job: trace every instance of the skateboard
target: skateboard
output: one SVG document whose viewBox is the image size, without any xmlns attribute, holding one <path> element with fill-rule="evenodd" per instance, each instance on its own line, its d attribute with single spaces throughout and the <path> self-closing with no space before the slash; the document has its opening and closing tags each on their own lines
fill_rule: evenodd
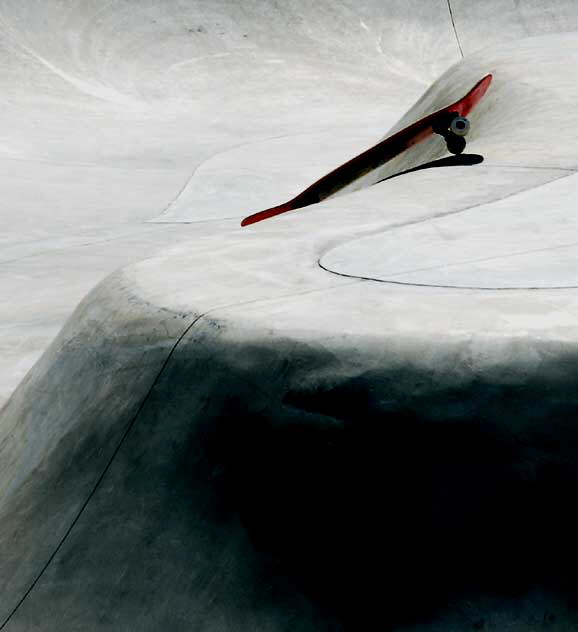
<svg viewBox="0 0 578 632">
<path fill-rule="evenodd" d="M 457 155 L 462 153 L 466 145 L 465 137 L 470 130 L 470 122 L 466 117 L 475 107 L 486 93 L 493 79 L 493 75 L 489 74 L 484 77 L 463 97 L 454 103 L 425 117 L 392 135 L 325 175 L 288 202 L 253 214 L 243 219 L 240 226 L 247 226 L 283 213 L 318 203 L 334 194 L 356 180 L 381 166 L 404 151 L 435 133 L 440 135 L 445 139 L 448 151 L 453 154 Z"/>
</svg>

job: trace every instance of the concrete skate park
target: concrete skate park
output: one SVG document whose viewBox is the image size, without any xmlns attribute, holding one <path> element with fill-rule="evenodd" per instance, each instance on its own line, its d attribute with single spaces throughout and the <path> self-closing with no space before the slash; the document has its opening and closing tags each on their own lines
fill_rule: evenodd
<svg viewBox="0 0 578 632">
<path fill-rule="evenodd" d="M 328 632 L 378 630 L 425 632 L 578 630 L 578 283 L 578 4 L 573 0 L 321 0 L 210 0 L 1 0 L 0 5 L 0 190 L 0 631 Z M 433 133 L 318 202 L 242 228 L 243 217 L 286 202 L 358 154 L 461 98 L 489 73 L 493 83 L 468 117 L 471 126 L 463 161 L 451 161 L 443 137 Z"/>
</svg>

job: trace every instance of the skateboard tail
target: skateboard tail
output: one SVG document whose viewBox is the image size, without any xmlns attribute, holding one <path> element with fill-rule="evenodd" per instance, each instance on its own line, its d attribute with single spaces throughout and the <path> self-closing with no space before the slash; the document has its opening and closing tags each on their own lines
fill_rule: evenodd
<svg viewBox="0 0 578 632">
<path fill-rule="evenodd" d="M 291 202 L 289 202 L 258 212 L 247 217 L 242 220 L 241 226 L 247 226 L 260 221 L 267 219 L 294 209 L 299 207 L 294 206 Z"/>
</svg>

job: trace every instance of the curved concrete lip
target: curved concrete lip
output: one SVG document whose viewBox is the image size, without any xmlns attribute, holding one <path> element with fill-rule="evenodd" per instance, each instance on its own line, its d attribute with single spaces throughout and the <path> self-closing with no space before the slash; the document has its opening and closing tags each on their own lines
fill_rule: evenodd
<svg viewBox="0 0 578 632">
<path fill-rule="evenodd" d="M 515 289 L 524 290 L 557 289 L 575 289 L 578 285 L 578 218 L 568 211 L 567 200 L 572 199 L 576 188 L 576 176 L 571 171 L 557 180 L 492 203 L 483 204 L 439 218 L 410 222 L 405 226 L 395 226 L 385 232 L 345 243 L 330 250 L 319 261 L 325 270 L 346 276 L 399 284 L 493 290 Z M 452 178 L 467 178 L 469 174 L 458 172 Z"/>
</svg>

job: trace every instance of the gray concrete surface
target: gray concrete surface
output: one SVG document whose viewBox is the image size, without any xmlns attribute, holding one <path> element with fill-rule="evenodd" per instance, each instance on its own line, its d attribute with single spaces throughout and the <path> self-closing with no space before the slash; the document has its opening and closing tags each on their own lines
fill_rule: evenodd
<svg viewBox="0 0 578 632">
<path fill-rule="evenodd" d="M 68 630 L 393 630 L 466 632 L 470 630 L 575 631 L 578 621 L 574 501 L 578 482 L 576 411 L 577 343 L 576 198 L 578 10 L 573 2 L 401 2 L 178 2 L 5 0 L 0 6 L 2 109 L 6 123 L 0 137 L 3 233 L 1 239 L 0 409 L 0 628 L 9 632 Z M 485 156 L 481 165 L 419 171 L 371 184 L 445 154 L 441 138 L 428 139 L 323 203 L 241 230 L 241 217 L 291 197 L 319 176 L 394 130 L 457 99 L 489 71 L 495 82 L 475 113 L 468 150 Z"/>
</svg>

